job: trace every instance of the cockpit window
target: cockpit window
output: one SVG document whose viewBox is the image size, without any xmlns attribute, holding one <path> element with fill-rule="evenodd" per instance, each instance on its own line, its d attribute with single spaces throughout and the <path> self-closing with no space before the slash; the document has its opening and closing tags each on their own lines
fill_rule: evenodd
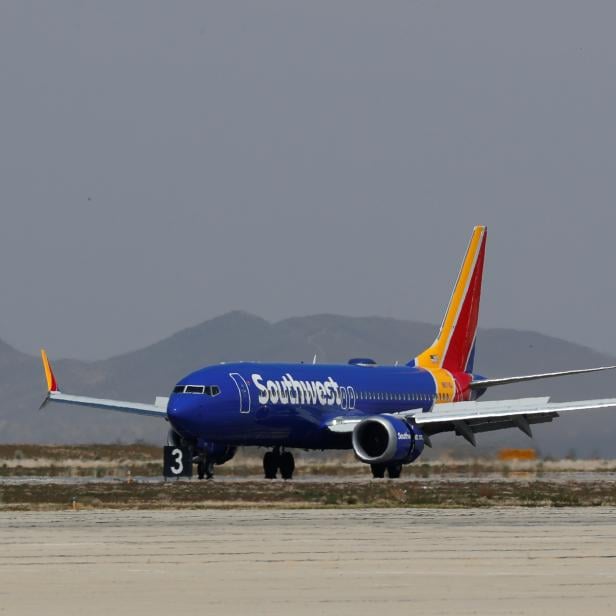
<svg viewBox="0 0 616 616">
<path fill-rule="evenodd" d="M 217 386 L 189 385 L 179 385 L 174 388 L 173 393 L 178 394 L 186 393 L 187 394 L 204 394 L 210 396 L 216 396 L 220 394 L 220 388 Z"/>
<path fill-rule="evenodd" d="M 205 389 L 204 386 L 192 385 L 187 385 L 186 388 L 185 393 L 194 394 L 203 394 Z"/>
</svg>

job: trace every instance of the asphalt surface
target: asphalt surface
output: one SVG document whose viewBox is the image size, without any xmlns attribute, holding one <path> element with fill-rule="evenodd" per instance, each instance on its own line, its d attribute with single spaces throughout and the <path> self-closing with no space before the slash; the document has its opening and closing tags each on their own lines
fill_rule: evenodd
<svg viewBox="0 0 616 616">
<path fill-rule="evenodd" d="M 127 614 L 142 615 L 200 613 L 290 615 L 345 614 L 520 614 L 570 614 L 616 614 L 616 508 L 516 509 L 476 510 L 282 510 L 122 511 L 87 511 L 51 513 L 0 513 L 0 614 L 91 615 Z"/>
<path fill-rule="evenodd" d="M 89 511 L 50 513 L 0 513 L 0 614 L 127 614 L 142 615 L 189 613 L 258 614 L 543 614 L 616 614 L 616 508 L 584 509 L 392 510 L 223 511 Z"/>
</svg>

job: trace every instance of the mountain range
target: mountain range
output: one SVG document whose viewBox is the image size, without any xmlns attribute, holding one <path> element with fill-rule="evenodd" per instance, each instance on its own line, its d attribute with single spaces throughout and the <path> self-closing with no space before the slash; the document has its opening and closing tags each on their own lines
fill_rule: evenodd
<svg viewBox="0 0 616 616">
<path fill-rule="evenodd" d="M 309 362 L 316 354 L 318 363 L 345 362 L 352 357 L 371 357 L 379 363 L 406 362 L 429 344 L 436 334 L 436 326 L 424 323 L 374 317 L 356 318 L 325 314 L 287 319 L 274 323 L 244 312 L 231 312 L 182 331 L 142 349 L 100 361 L 65 359 L 53 360 L 53 350 L 48 348 L 61 389 L 66 392 L 153 403 L 155 396 L 166 396 L 177 380 L 189 372 L 209 364 L 240 360 Z M 88 409 L 47 407 L 42 411 L 37 410 L 45 395 L 45 385 L 39 358 L 23 353 L 0 340 L 0 443 L 56 443 L 163 442 L 168 426 L 161 420 Z M 616 359 L 583 346 L 534 332 L 505 329 L 481 329 L 478 334 L 475 369 L 484 376 L 497 377 L 616 364 Z M 502 446 L 535 447 L 544 455 L 559 456 L 566 455 L 616 457 L 616 410 L 572 413 L 551 423 L 534 427 L 534 441 L 514 430 L 478 435 L 477 454 Z M 490 390 L 483 399 L 509 398 L 548 395 L 555 401 L 608 397 L 616 397 L 616 373 L 606 372 L 501 387 Z M 476 453 L 459 438 L 442 435 L 434 439 L 435 449 L 456 443 L 469 448 L 468 454 Z"/>
</svg>

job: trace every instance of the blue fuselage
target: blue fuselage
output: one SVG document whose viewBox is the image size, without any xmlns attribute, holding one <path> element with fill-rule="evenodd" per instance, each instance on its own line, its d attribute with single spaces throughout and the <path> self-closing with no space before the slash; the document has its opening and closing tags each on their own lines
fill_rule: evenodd
<svg viewBox="0 0 616 616">
<path fill-rule="evenodd" d="M 351 444 L 348 435 L 337 435 L 327 429 L 327 423 L 335 418 L 355 418 L 410 409 L 429 411 L 438 400 L 437 387 L 434 376 L 425 369 L 407 366 L 363 366 L 353 365 L 234 363 L 208 367 L 190 374 L 179 382 L 170 397 L 168 405 L 168 417 L 175 431 L 188 440 L 235 445 L 279 446 L 313 449 L 350 448 Z"/>
</svg>

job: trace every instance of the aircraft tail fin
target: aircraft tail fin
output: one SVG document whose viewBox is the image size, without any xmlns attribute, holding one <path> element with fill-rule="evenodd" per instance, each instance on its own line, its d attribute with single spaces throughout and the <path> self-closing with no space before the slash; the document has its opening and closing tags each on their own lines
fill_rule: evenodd
<svg viewBox="0 0 616 616">
<path fill-rule="evenodd" d="M 486 226 L 478 226 L 474 228 L 465 257 L 437 338 L 431 346 L 415 358 L 410 364 L 427 368 L 440 368 L 457 372 L 471 372 L 473 367 L 475 351 L 475 341 L 478 321 L 487 231 Z"/>
</svg>

